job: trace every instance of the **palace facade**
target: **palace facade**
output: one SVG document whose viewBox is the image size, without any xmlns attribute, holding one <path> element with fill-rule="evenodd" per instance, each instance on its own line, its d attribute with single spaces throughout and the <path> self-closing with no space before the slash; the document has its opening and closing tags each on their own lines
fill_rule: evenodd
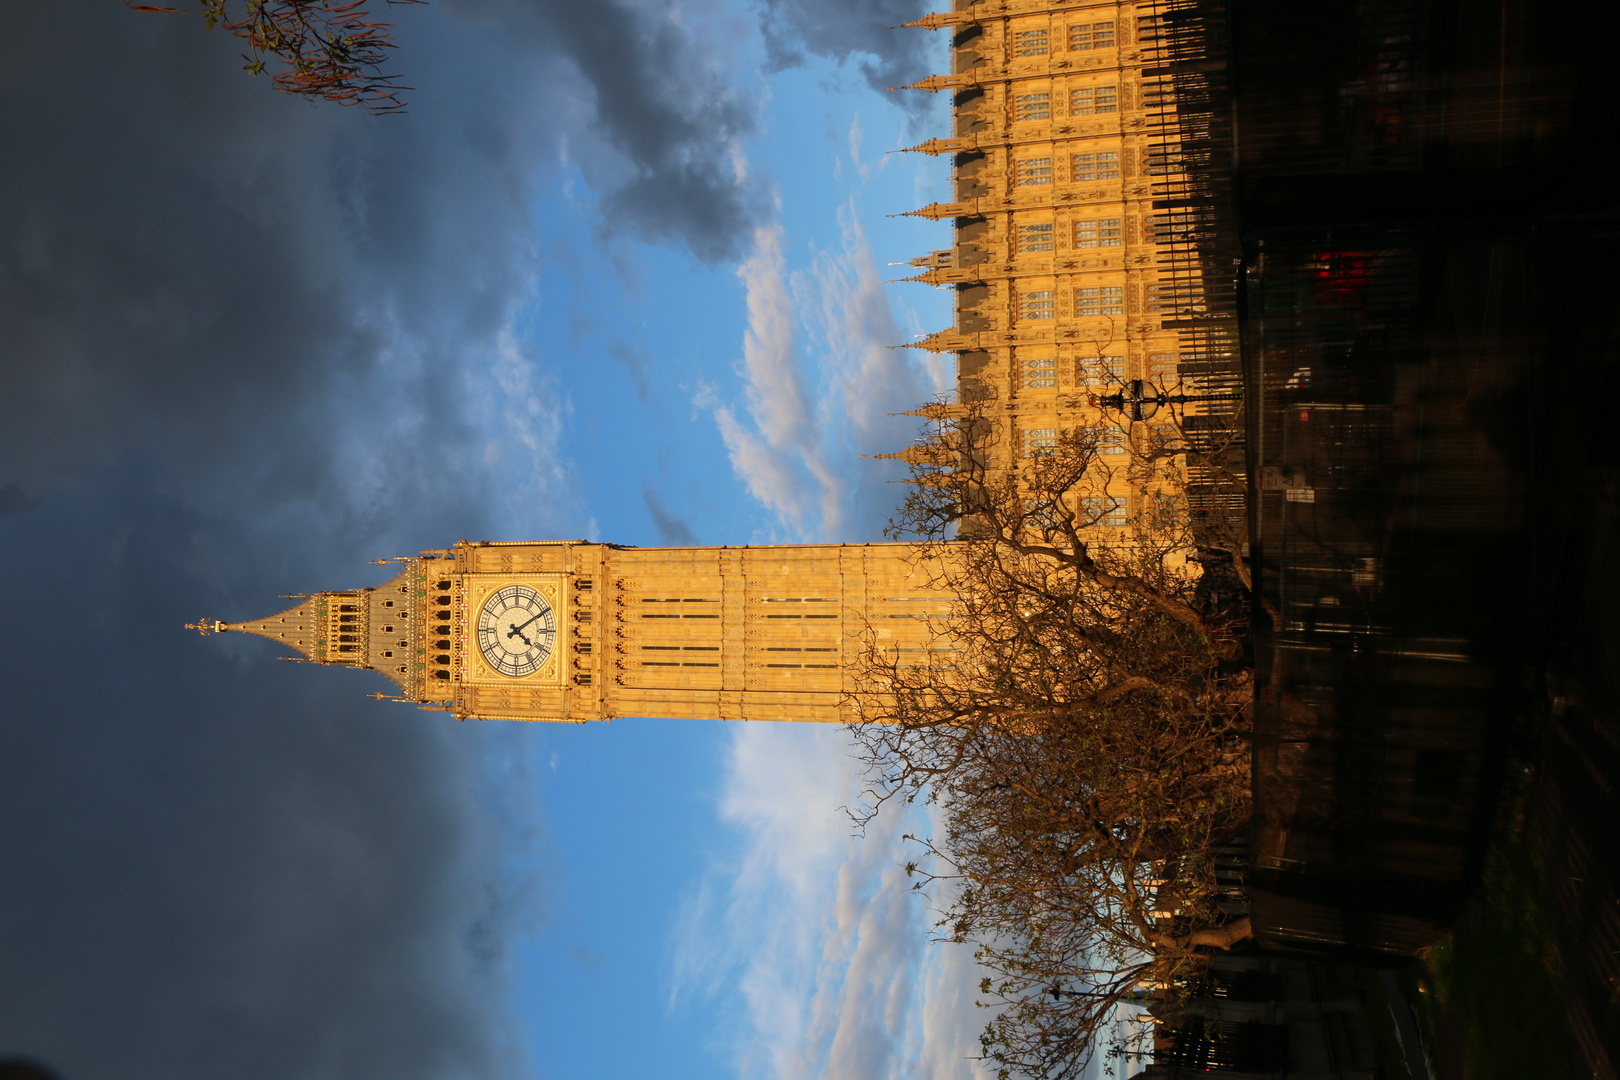
<svg viewBox="0 0 1620 1080">
<path fill-rule="evenodd" d="M 1201 412 L 1196 401 L 1160 413 L 1159 424 L 1130 422 L 1126 399 L 1147 394 L 1209 391 L 1232 366 L 1224 351 L 1215 364 L 1200 321 L 1205 314 L 1205 263 L 1198 251 L 1200 216 L 1180 190 L 1185 155 L 1174 81 L 1165 63 L 1174 33 L 1172 21 L 1153 4 L 989 2 L 959 0 L 952 12 L 931 14 L 910 26 L 951 33 L 951 71 L 905 88 L 952 94 L 952 133 L 909 149 L 951 159 L 954 201 L 912 211 L 913 216 L 953 220 L 953 246 L 911 260 L 922 272 L 906 280 L 951 287 L 956 291 L 956 326 L 928 335 L 917 347 L 958 356 L 957 399 L 999 421 L 994 463 L 1008 468 L 1052 445 L 1065 427 L 1098 429 L 1104 466 L 1114 465 L 1101 527 L 1124 528 L 1137 509 L 1128 464 L 1134 454 L 1184 444 L 1185 433 L 1170 428 Z"/>
</svg>

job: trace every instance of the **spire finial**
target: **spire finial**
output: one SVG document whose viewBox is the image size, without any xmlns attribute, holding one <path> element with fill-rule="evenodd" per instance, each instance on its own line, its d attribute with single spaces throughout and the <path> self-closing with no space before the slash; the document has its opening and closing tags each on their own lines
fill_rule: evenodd
<svg viewBox="0 0 1620 1080">
<path fill-rule="evenodd" d="M 926 14 L 920 18 L 888 29 L 917 28 L 933 30 L 941 28 L 968 25 L 978 21 L 978 16 L 971 12 L 956 12 L 935 12 Z"/>
<path fill-rule="evenodd" d="M 205 618 L 195 623 L 184 624 L 186 629 L 196 629 L 203 636 L 207 636 L 213 633 L 222 633 L 230 628 L 226 624 L 218 620 L 209 620 Z"/>
</svg>

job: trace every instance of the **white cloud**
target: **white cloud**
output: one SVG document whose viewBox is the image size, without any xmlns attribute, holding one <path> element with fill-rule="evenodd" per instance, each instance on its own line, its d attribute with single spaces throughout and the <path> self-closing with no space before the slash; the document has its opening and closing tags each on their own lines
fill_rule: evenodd
<svg viewBox="0 0 1620 1080">
<path fill-rule="evenodd" d="M 841 250 L 823 253 L 799 280 L 796 292 L 812 330 L 811 336 L 824 376 L 824 398 L 821 407 L 834 449 L 829 452 L 847 474 L 840 525 L 828 538 L 869 541 L 879 535 L 897 496 L 887 482 L 904 474 L 899 464 L 861 459 L 902 449 L 914 439 L 921 421 L 901 414 L 947 391 L 954 371 L 949 358 L 894 347 L 908 339 L 896 320 L 890 295 L 852 199 L 840 209 Z"/>
<path fill-rule="evenodd" d="M 748 317 L 742 356 L 743 405 L 725 402 L 714 386 L 701 386 L 694 403 L 712 413 L 736 471 L 754 499 L 772 514 L 784 536 L 799 540 L 872 540 L 880 534 L 894 496 L 883 484 L 901 474 L 900 467 L 861 458 L 900 449 L 911 442 L 919 422 L 897 415 L 949 390 L 952 373 L 949 359 L 892 347 L 906 339 L 894 316 L 888 291 L 852 200 L 840 210 L 841 249 L 822 253 L 805 269 L 790 272 L 784 252 L 785 233 L 778 224 L 756 230 L 755 248 L 738 272 L 746 290 Z"/>
<path fill-rule="evenodd" d="M 828 507 L 836 507 L 841 481 L 824 460 L 819 429 L 798 352 L 797 320 L 783 253 L 784 231 L 776 224 L 756 229 L 754 250 L 737 272 L 746 289 L 748 325 L 744 335 L 742 365 L 747 423 L 731 405 L 715 404 L 714 414 L 735 472 L 745 482 L 751 495 L 771 511 L 791 537 L 806 539 L 825 531 Z"/>
<path fill-rule="evenodd" d="M 676 932 L 672 999 L 676 1007 L 736 995 L 741 1017 L 728 1035 L 740 1078 L 767 1080 L 887 1080 L 900 1077 L 964 1080 L 984 1074 L 967 1056 L 975 1051 L 984 1013 L 972 1007 L 971 994 L 978 977 L 967 949 L 929 946 L 927 906 L 904 873 L 905 832 L 925 826 L 918 813 L 898 808 L 883 814 L 859 837 L 841 808 L 860 796 L 860 777 L 845 730 L 828 725 L 739 725 L 730 747 L 719 812 L 739 840 L 739 851 L 691 888 Z"/>
<path fill-rule="evenodd" d="M 951 362 L 944 356 L 894 348 L 908 340 L 894 318 L 887 282 L 883 279 L 858 215 L 853 199 L 839 210 L 843 251 L 821 257 L 813 269 L 813 315 L 825 345 L 828 367 L 837 374 L 834 387 L 838 405 L 849 419 L 853 446 L 862 454 L 897 448 L 893 441 L 898 429 L 911 430 L 911 420 L 896 420 L 887 414 L 899 408 L 909 409 L 953 388 Z"/>
<path fill-rule="evenodd" d="M 532 352 L 524 347 L 509 327 L 503 329 L 490 353 L 486 376 L 472 375 L 474 380 L 486 379 L 485 409 L 498 415 L 502 441 L 500 473 L 510 481 L 503 485 L 510 527 L 527 526 L 536 506 L 551 506 L 576 497 L 569 479 L 569 464 L 560 443 L 570 405 L 558 388 L 555 377 L 543 369 Z"/>
<path fill-rule="evenodd" d="M 909 853 L 901 835 L 929 828 L 919 809 L 890 807 L 858 838 L 842 808 L 858 801 L 862 780 L 844 729 L 819 725 L 751 724 L 734 729 L 718 813 L 733 831 L 737 849 L 690 887 L 674 933 L 671 1007 L 713 1004 L 715 1014 L 737 1017 L 724 1033 L 740 1076 L 749 1080 L 893 1080 L 968 1080 L 989 1074 L 971 1061 L 987 1014 L 973 1002 L 980 975 L 968 947 L 930 945 L 931 910 L 903 871 Z M 906 341 L 852 198 L 841 208 L 839 245 L 796 269 L 789 266 L 784 229 L 774 224 L 756 230 L 753 251 L 738 271 L 747 293 L 748 326 L 743 339 L 740 395 L 734 402 L 716 385 L 699 386 L 693 404 L 714 417 L 737 475 L 784 535 L 803 540 L 876 540 L 896 494 L 885 482 L 902 474 L 899 463 L 861 459 L 909 445 L 919 421 L 891 414 L 915 407 L 950 387 L 950 359 L 890 347 Z M 862 178 L 875 168 L 860 161 L 859 121 L 850 129 L 850 155 Z"/>
</svg>

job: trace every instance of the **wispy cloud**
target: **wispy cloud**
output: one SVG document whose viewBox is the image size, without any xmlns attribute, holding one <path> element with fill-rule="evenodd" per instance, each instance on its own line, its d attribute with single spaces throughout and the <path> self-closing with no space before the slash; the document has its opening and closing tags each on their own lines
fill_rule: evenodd
<svg viewBox="0 0 1620 1080">
<path fill-rule="evenodd" d="M 921 79 L 930 70 L 944 70 L 941 37 L 924 31 L 898 29 L 899 25 L 917 19 L 934 6 L 919 0 L 764 0 L 762 25 L 771 66 L 781 68 L 802 63 L 806 52 L 856 67 L 872 88 L 881 91 Z M 918 94 L 901 102 L 915 113 L 926 112 L 933 104 L 927 95 Z"/>
<path fill-rule="evenodd" d="M 569 463 L 560 445 L 572 407 L 558 387 L 555 376 L 545 369 L 532 349 L 524 345 L 509 327 L 502 330 L 486 353 L 486 366 L 466 370 L 467 395 L 475 402 L 474 409 L 488 419 L 487 430 L 500 432 L 500 437 L 484 443 L 484 462 L 498 479 L 508 520 L 501 524 L 520 533 L 536 527 L 534 506 L 571 507 L 575 521 L 584 518 L 579 493 L 575 490 Z"/>
<path fill-rule="evenodd" d="M 645 403 L 651 404 L 651 389 L 648 375 L 650 363 L 644 351 L 621 338 L 614 337 L 608 341 L 606 349 L 608 355 L 619 362 L 624 366 L 638 400 Z"/>
<path fill-rule="evenodd" d="M 980 975 L 967 948 L 929 946 L 930 910 L 904 873 L 906 832 L 930 829 L 920 810 L 900 808 L 882 815 L 858 838 L 841 808 L 858 799 L 861 778 L 845 731 L 831 726 L 758 724 L 735 729 L 719 812 L 735 831 L 737 851 L 691 887 L 675 934 L 672 999 L 676 1008 L 720 998 L 738 1020 L 727 1034 L 741 1077 L 773 1080 L 930 1078 L 967 1080 L 987 1074 L 970 1060 L 986 1016 L 973 999 Z M 916 418 L 892 415 L 932 398 L 950 384 L 949 361 L 891 347 L 906 340 L 852 197 L 840 212 L 840 244 L 791 269 L 781 226 L 757 229 L 753 252 L 738 271 L 747 291 L 749 319 L 740 367 L 745 387 L 737 404 L 724 402 L 713 385 L 701 388 L 696 403 L 714 416 L 739 477 L 786 534 L 807 539 L 876 540 L 895 494 L 884 482 L 899 475 L 898 463 L 861 458 L 902 447 L 915 436 Z M 861 145 L 859 127 L 851 129 L 851 155 Z"/>
<path fill-rule="evenodd" d="M 916 1076 L 946 1080 L 970 1080 L 993 1075 L 993 1071 L 973 1059 L 982 1051 L 977 1039 L 991 1015 L 978 1005 L 977 987 L 985 972 L 974 960 L 971 946 L 947 943 L 931 946 L 925 958 L 922 981 L 922 1003 L 911 1031 Z"/>
<path fill-rule="evenodd" d="M 788 272 L 781 226 L 763 227 L 756 234 L 756 249 L 738 272 L 747 290 L 749 321 L 743 345 L 744 409 L 715 401 L 713 388 L 706 388 L 700 400 L 712 410 L 735 469 L 755 499 L 776 516 L 782 530 L 793 538 L 857 541 L 879 537 L 894 496 L 885 483 L 901 474 L 896 465 L 862 458 L 907 446 L 916 431 L 916 419 L 894 415 L 943 393 L 950 378 L 949 361 L 892 347 L 904 339 L 853 199 L 840 211 L 841 247 L 818 255 L 807 269 Z"/>
<path fill-rule="evenodd" d="M 806 539 L 825 534 L 837 513 L 842 481 L 828 465 L 822 450 L 822 437 L 799 353 L 797 317 L 783 252 L 784 234 L 779 224 L 756 229 L 754 250 L 737 271 L 745 288 L 748 317 L 741 362 L 746 419 L 731 404 L 715 403 L 712 410 L 735 471 L 753 497 L 776 515 L 783 528 L 793 537 Z"/>
<path fill-rule="evenodd" d="M 951 362 L 943 357 L 894 347 L 907 340 L 894 315 L 887 284 L 873 254 L 853 198 L 839 210 L 842 251 L 822 255 L 811 271 L 812 288 L 806 291 L 806 299 L 812 301 L 811 316 L 824 345 L 826 366 L 833 375 L 834 407 L 848 418 L 850 446 L 859 453 L 881 452 L 909 442 L 915 421 L 888 415 L 898 409 L 908 409 L 950 389 Z"/>
<path fill-rule="evenodd" d="M 740 1019 L 728 1034 L 741 1078 L 771 1080 L 885 1080 L 900 1077 L 966 1080 L 982 1073 L 970 1060 L 984 1015 L 971 1001 L 978 974 L 966 949 L 929 947 L 926 900 L 913 891 L 902 867 L 905 831 L 928 828 L 920 812 L 903 809 L 883 814 L 859 837 L 841 808 L 859 796 L 860 778 L 845 731 L 836 727 L 761 724 L 739 727 L 733 740 L 719 812 L 736 831 L 740 852 L 692 888 L 677 927 L 672 1000 L 676 1008 L 709 1000 L 731 986 L 740 1002 Z"/>
<path fill-rule="evenodd" d="M 730 1019 L 722 1034 L 741 1080 L 987 1080 L 995 1071 L 980 1060 L 979 1036 L 994 1014 L 980 1005 L 979 984 L 987 973 L 974 959 L 973 946 L 936 941 L 932 935 L 947 886 L 938 882 L 932 895 L 916 891 L 902 864 L 920 854 L 910 836 L 937 835 L 941 824 L 935 807 L 890 805 L 858 835 L 843 808 L 860 798 L 864 781 L 848 735 L 840 726 L 767 724 L 737 725 L 729 746 L 717 816 L 732 829 L 734 843 L 685 894 L 673 935 L 670 1005 L 676 1011 L 702 1006 Z M 1086 1080 L 1133 1076 L 1143 1065 L 1102 1056 L 1094 1059 Z M 1122 1038 L 1142 1033 L 1130 1008 L 1115 1017 Z"/>
<path fill-rule="evenodd" d="M 649 484 L 643 486 L 644 503 L 662 542 L 669 545 L 688 546 L 699 544 L 699 539 L 686 521 L 669 509 L 661 494 Z"/>
</svg>

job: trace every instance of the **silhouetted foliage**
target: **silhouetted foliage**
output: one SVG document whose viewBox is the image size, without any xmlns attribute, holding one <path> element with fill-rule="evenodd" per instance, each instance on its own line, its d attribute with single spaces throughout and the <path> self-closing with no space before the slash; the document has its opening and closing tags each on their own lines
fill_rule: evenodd
<svg viewBox="0 0 1620 1080">
<path fill-rule="evenodd" d="M 394 45 L 390 34 L 391 24 L 372 21 L 361 0 L 242 0 L 238 7 L 229 0 L 202 0 L 201 12 L 209 29 L 220 26 L 246 41 L 252 54 L 244 54 L 245 69 L 255 76 L 270 71 L 273 85 L 286 93 L 334 101 L 344 105 L 361 105 L 375 114 L 404 108 L 398 94 L 409 88 L 398 84 L 396 75 L 384 73 L 383 65 Z M 184 9 L 125 2 L 132 10 L 155 13 L 179 13 Z M 427 0 L 385 0 L 390 4 L 418 4 Z"/>
<path fill-rule="evenodd" d="M 1251 672 L 1242 659 L 1246 624 L 1241 604 L 1211 604 L 1185 507 L 1183 469 L 1164 443 L 1105 419 L 1063 432 L 1021 457 L 989 453 L 1001 434 L 992 420 L 971 408 L 937 406 L 924 441 L 906 456 L 913 462 L 907 497 L 890 533 L 917 541 L 917 563 L 956 599 L 951 614 L 933 621 L 927 658 L 894 651 L 873 628 L 860 675 L 865 722 L 852 726 L 870 771 L 868 816 L 893 799 L 937 803 L 940 838 L 917 838 L 930 856 L 908 866 L 919 888 L 938 887 L 940 938 L 976 944 L 978 960 L 990 973 L 980 990 L 996 1012 L 981 1041 L 1001 1076 L 1079 1077 L 1097 1049 L 1117 1051 L 1120 1009 L 1173 995 L 1204 971 L 1209 953 L 1249 937 L 1247 919 L 1228 909 L 1214 870 L 1219 847 L 1248 832 Z M 992 458 L 1015 463 L 993 471 Z"/>
</svg>

